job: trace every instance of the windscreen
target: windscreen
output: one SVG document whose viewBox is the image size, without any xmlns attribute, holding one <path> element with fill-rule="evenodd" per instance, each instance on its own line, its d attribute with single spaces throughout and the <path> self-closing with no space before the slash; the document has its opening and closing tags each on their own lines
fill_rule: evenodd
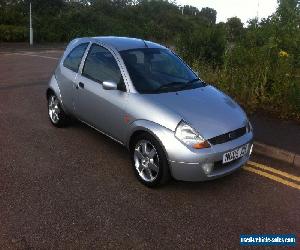
<svg viewBox="0 0 300 250">
<path fill-rule="evenodd" d="M 205 85 L 185 63 L 173 53 L 166 49 L 142 48 L 144 49 L 138 49 L 122 51 L 121 54 L 136 90 L 140 93 L 155 93 L 179 91 L 189 89 L 201 87 Z"/>
</svg>

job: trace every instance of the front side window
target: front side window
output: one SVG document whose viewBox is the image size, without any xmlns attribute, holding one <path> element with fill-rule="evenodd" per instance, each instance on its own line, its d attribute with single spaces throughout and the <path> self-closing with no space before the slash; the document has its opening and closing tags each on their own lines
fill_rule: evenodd
<svg viewBox="0 0 300 250">
<path fill-rule="evenodd" d="M 156 93 L 177 91 L 196 88 L 206 86 L 184 62 L 179 58 L 167 49 L 147 48 L 142 49 L 138 49 L 123 51 L 122 50 L 121 55 L 129 73 L 132 81 L 136 89 L 139 93 Z"/>
<path fill-rule="evenodd" d="M 82 58 L 89 43 L 83 43 L 74 48 L 69 54 L 64 61 L 63 64 L 65 67 L 75 72 L 79 72 L 78 71 Z"/>
<path fill-rule="evenodd" d="M 107 49 L 95 44 L 91 46 L 91 47 L 87 57 L 85 63 L 83 70 L 82 75 L 93 80 L 101 83 L 105 81 L 112 81 L 118 84 L 120 84 L 122 78 L 120 70 L 118 65 L 115 59 L 111 53 Z"/>
</svg>

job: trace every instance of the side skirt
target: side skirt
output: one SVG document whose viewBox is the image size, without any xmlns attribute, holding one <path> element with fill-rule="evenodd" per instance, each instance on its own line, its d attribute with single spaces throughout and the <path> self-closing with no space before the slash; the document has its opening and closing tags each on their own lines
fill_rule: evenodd
<svg viewBox="0 0 300 250">
<path fill-rule="evenodd" d="M 98 129 L 91 125 L 86 122 L 79 119 L 78 120 L 83 123 L 92 128 L 98 132 L 99 132 L 104 135 L 108 137 L 114 141 L 122 145 L 123 146 L 124 146 L 126 145 L 122 142 L 113 137 L 106 133 Z"/>
</svg>

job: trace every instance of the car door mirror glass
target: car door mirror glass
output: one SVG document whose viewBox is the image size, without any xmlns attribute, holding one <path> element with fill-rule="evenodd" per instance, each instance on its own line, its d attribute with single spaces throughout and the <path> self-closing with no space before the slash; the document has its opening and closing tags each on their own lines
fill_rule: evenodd
<svg viewBox="0 0 300 250">
<path fill-rule="evenodd" d="M 112 81 L 105 81 L 102 83 L 103 89 L 108 90 L 116 90 L 118 88 L 118 84 L 116 82 Z"/>
</svg>

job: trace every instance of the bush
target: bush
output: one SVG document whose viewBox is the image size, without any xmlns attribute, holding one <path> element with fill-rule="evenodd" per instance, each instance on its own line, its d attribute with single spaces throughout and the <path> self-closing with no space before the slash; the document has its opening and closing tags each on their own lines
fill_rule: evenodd
<svg viewBox="0 0 300 250">
<path fill-rule="evenodd" d="M 3 42 L 22 42 L 28 39 L 28 37 L 29 29 L 22 26 L 6 25 L 0 24 L 0 41 Z"/>
<path fill-rule="evenodd" d="M 241 46 L 237 46 L 228 51 L 225 57 L 225 62 L 223 68 L 214 68 L 210 65 L 198 61 L 194 61 L 193 66 L 196 71 L 200 72 L 200 77 L 224 91 L 235 98 L 240 104 L 246 108 L 249 113 L 255 112 L 257 110 L 263 110 L 278 115 L 283 118 L 300 118 L 300 87 L 299 80 L 294 73 L 293 60 L 292 55 L 284 55 L 275 48 L 262 47 L 248 48 Z"/>
</svg>

